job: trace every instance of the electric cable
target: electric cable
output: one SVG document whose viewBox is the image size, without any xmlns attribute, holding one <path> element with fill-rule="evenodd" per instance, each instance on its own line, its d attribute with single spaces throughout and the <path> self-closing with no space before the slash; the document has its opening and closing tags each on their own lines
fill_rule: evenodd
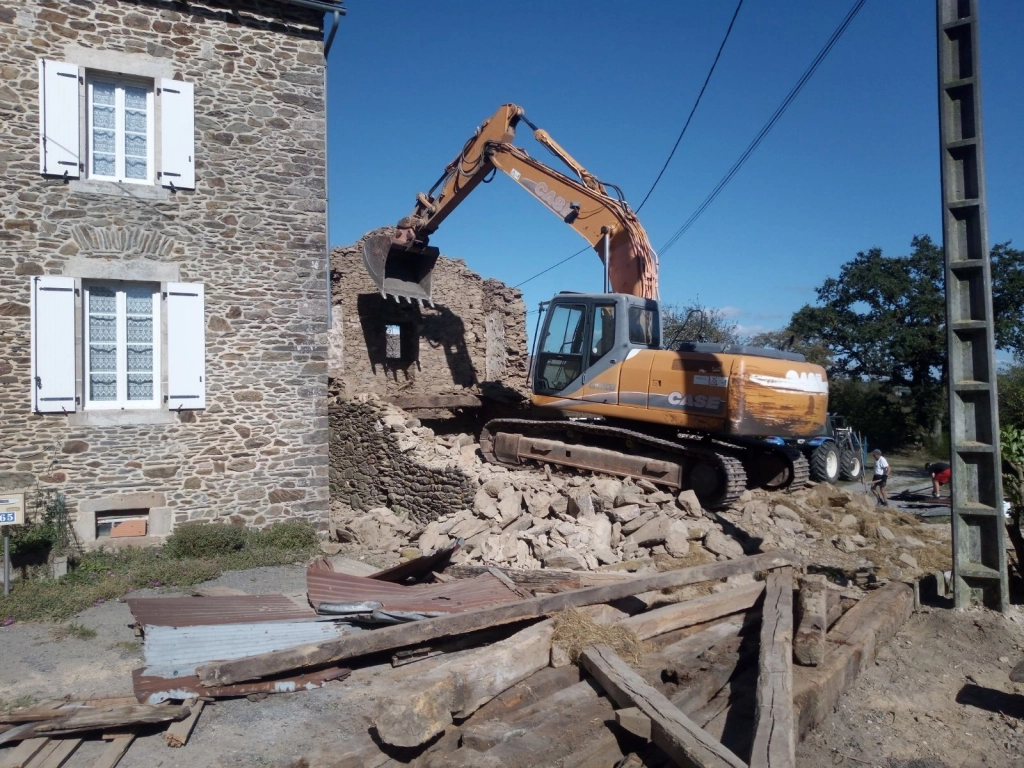
<svg viewBox="0 0 1024 768">
<path fill-rule="evenodd" d="M 793 88 L 729 171 L 686 221 L 658 251 L 663 256 L 698 219 L 731 180 L 775 125 L 843 34 L 864 5 L 867 0 L 857 0 L 850 10 Z"/>
<path fill-rule="evenodd" d="M 743 0 L 739 0 L 715 57 L 691 110 L 673 147 L 652 185 L 636 210 L 637 214 L 642 209 L 663 176 L 691 122 L 713 74 L 730 35 L 743 3 Z"/>
</svg>

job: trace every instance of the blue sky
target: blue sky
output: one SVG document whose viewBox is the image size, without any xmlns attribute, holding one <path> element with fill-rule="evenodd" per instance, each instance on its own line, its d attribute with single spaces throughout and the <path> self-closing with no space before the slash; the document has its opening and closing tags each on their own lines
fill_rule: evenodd
<svg viewBox="0 0 1024 768">
<path fill-rule="evenodd" d="M 411 210 L 417 191 L 427 191 L 475 128 L 504 102 L 517 103 L 592 173 L 621 187 L 634 207 L 643 199 L 683 125 L 735 7 L 733 0 L 694 0 L 484 3 L 449 0 L 427 2 L 350 0 L 328 60 L 330 244 L 350 244 L 367 230 L 394 223 Z M 794 311 L 815 299 L 814 288 L 859 251 L 878 246 L 891 255 L 905 254 L 915 233 L 941 240 L 934 1 L 930 0 L 870 0 L 768 137 L 697 223 L 660 259 L 663 303 L 699 302 L 723 310 L 746 334 L 782 327 Z M 770 116 L 852 5 L 853 0 L 745 0 L 728 45 L 693 122 L 660 184 L 639 217 L 659 250 L 710 192 Z M 1020 139 L 1024 118 L 1024 1 L 981 0 L 983 102 L 990 242 L 1024 241 L 1024 143 Z M 510 180 L 501 175 L 466 199 L 430 240 L 447 255 L 464 259 L 475 272 L 516 285 L 581 248 L 586 242 Z M 601 261 L 590 251 L 522 287 L 530 311 L 560 290 L 600 291 Z M 521 123 L 516 143 L 545 162 L 554 161 Z"/>
</svg>

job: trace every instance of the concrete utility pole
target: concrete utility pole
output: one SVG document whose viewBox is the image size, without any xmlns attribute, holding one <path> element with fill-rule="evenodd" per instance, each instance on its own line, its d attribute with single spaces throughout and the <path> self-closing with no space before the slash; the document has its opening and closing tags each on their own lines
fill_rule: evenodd
<svg viewBox="0 0 1024 768">
<path fill-rule="evenodd" d="M 943 232 L 945 276 L 950 425 L 952 458 L 951 511 L 953 554 L 953 591 L 957 609 L 977 603 L 1005 612 L 1008 607 L 1006 540 L 1002 487 L 990 259 L 987 228 L 977 10 L 978 0 L 937 0 L 938 69 Z"/>
</svg>

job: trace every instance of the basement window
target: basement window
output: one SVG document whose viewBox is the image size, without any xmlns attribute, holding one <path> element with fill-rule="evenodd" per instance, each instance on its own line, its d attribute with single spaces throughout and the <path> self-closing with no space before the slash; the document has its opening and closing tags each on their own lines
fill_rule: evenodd
<svg viewBox="0 0 1024 768">
<path fill-rule="evenodd" d="M 417 359 L 418 343 L 413 323 L 400 323 L 398 324 L 386 324 L 385 329 L 385 356 L 388 361 L 401 362 L 413 362 Z"/>
<path fill-rule="evenodd" d="M 148 532 L 149 509 L 126 509 L 96 512 L 96 539 L 130 538 L 145 537 Z"/>
</svg>

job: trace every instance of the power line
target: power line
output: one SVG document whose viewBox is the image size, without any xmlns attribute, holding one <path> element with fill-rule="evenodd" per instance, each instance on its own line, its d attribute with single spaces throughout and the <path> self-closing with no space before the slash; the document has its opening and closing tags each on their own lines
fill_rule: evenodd
<svg viewBox="0 0 1024 768">
<path fill-rule="evenodd" d="M 728 40 L 744 0 L 739 0 L 715 57 L 693 106 L 675 143 L 664 164 L 644 198 L 635 211 L 639 213 L 658 184 L 672 159 L 699 105 L 717 65 L 721 55 Z"/>
<path fill-rule="evenodd" d="M 662 256 L 668 251 L 697 220 L 727 185 L 775 125 L 840 38 L 864 5 L 867 0 L 857 0 L 851 9 L 789 93 L 741 156 L 713 190 L 659 251 Z"/>
<path fill-rule="evenodd" d="M 527 283 L 569 261 L 579 255 L 591 249 L 589 245 L 579 251 L 530 277 L 513 287 L 514 288 L 519 288 Z"/>
</svg>

